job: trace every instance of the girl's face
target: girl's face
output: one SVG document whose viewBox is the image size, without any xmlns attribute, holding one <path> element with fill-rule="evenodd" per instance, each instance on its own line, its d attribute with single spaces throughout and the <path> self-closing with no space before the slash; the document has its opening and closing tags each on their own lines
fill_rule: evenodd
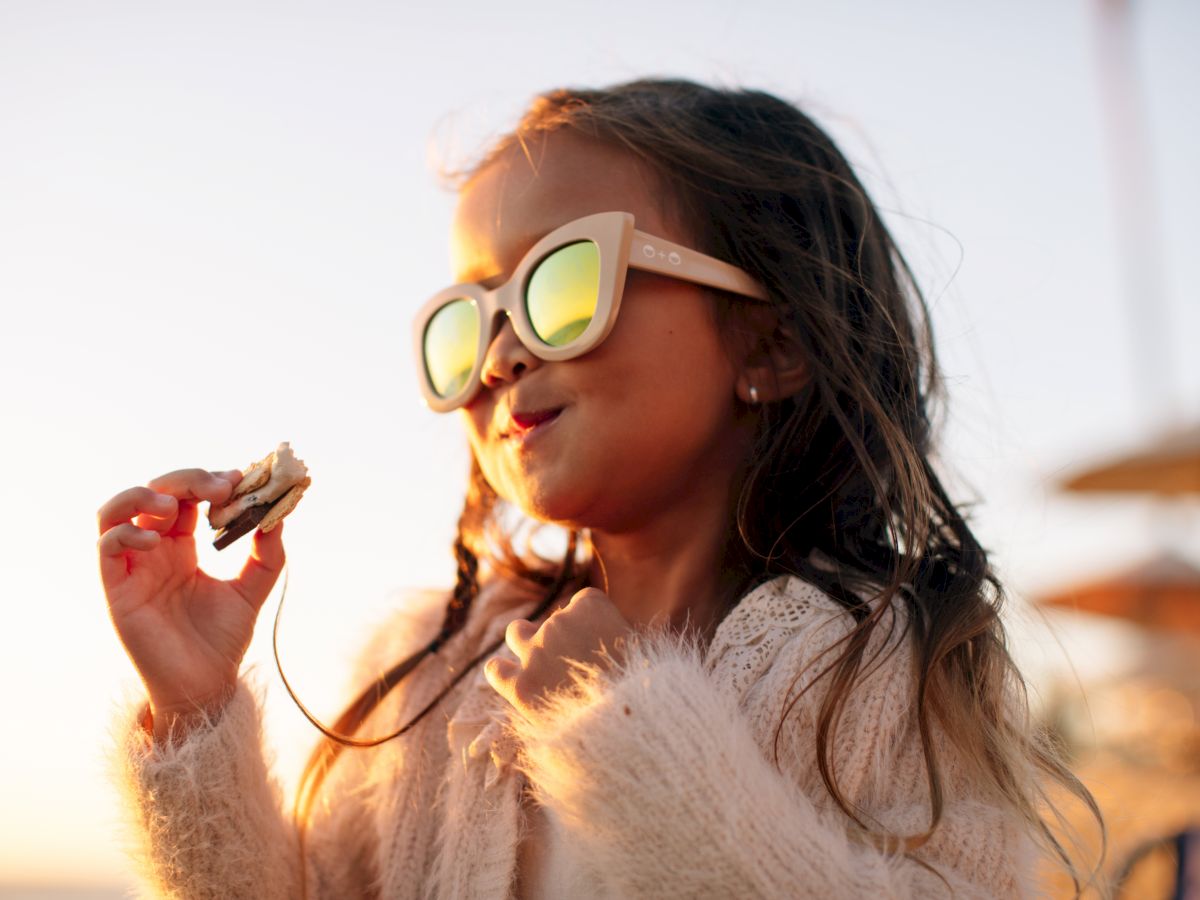
<svg viewBox="0 0 1200 900">
<path fill-rule="evenodd" d="M 737 372 L 719 337 L 709 300 L 696 285 L 631 269 L 616 326 L 604 342 L 585 356 L 562 362 L 542 362 L 519 342 L 506 318 L 493 337 L 484 364 L 481 391 L 461 412 L 472 448 L 486 478 L 499 495 L 536 519 L 612 533 L 633 531 L 672 508 L 687 509 L 686 498 L 730 486 L 749 449 L 749 418 L 740 414 L 735 392 Z M 665 219 L 661 194 L 651 176 L 623 151 L 562 130 L 528 144 L 533 163 L 516 147 L 477 175 L 461 193 L 451 233 L 456 282 L 476 281 L 492 287 L 506 279 L 530 246 L 554 228 L 588 214 L 619 209 L 634 214 L 638 229 L 690 246 L 693 239 Z"/>
</svg>

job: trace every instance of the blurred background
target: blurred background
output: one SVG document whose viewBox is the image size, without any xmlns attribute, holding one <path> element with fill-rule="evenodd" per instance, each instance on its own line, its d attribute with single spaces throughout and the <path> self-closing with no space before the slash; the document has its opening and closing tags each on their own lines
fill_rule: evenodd
<svg viewBox="0 0 1200 900">
<path fill-rule="evenodd" d="M 939 463 L 1006 583 L 1013 650 L 1028 677 L 1037 714 L 1054 730 L 1108 817 L 1110 876 L 1129 869 L 1126 896 L 1171 896 L 1188 828 L 1200 825 L 1200 353 L 1197 90 L 1200 7 L 1185 0 L 978 4 L 855 2 L 527 3 L 161 3 L 0 0 L 0 421 L 9 437 L 0 444 L 3 735 L 0 750 L 0 897 L 123 897 L 131 887 L 116 795 L 105 773 L 112 723 L 128 714 L 141 688 L 108 620 L 95 566 L 95 510 L 113 493 L 178 467 L 240 468 L 287 439 L 311 468 L 315 483 L 286 529 L 290 579 L 279 642 L 285 671 L 309 706 L 329 721 L 346 698 L 353 656 L 374 622 L 404 603 L 405 589 L 452 583 L 451 539 L 465 481 L 467 453 L 455 417 L 437 418 L 420 405 L 409 347 L 409 317 L 424 298 L 450 281 L 446 238 L 454 201 L 435 178 L 438 167 L 468 161 L 542 90 L 661 74 L 768 90 L 800 104 L 834 135 L 883 209 L 929 300 L 950 396 Z M 267 729 L 288 794 L 315 736 L 282 689 L 270 651 L 275 590 L 247 659 L 268 685 Z M 219 555 L 202 544 L 201 565 L 224 578 L 241 568 L 245 544 Z"/>
</svg>

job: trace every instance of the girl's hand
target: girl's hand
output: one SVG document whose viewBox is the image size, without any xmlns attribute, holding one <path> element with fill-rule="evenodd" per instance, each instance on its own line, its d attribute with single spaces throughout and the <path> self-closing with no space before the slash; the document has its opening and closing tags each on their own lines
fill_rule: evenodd
<svg viewBox="0 0 1200 900">
<path fill-rule="evenodd" d="M 200 708 L 215 713 L 231 693 L 259 611 L 284 565 L 280 526 L 268 534 L 255 531 L 253 551 L 237 579 L 218 581 L 198 568 L 194 535 L 201 500 L 219 504 L 227 501 L 242 474 L 237 471 L 216 473 L 188 468 L 163 475 L 143 487 L 132 487 L 115 495 L 98 510 L 100 574 L 114 628 L 147 688 L 156 737 L 164 737 L 173 724 L 185 726 Z"/>
<path fill-rule="evenodd" d="M 634 630 L 602 591 L 590 587 L 576 593 L 565 607 L 555 611 L 540 627 L 522 618 L 509 623 L 506 633 L 506 642 L 518 659 L 519 663 L 492 657 L 485 666 L 484 673 L 492 687 L 521 713 L 531 720 L 536 716 L 537 708 L 549 695 L 570 683 L 571 661 L 587 662 L 608 670 L 623 660 L 624 640 Z"/>
</svg>

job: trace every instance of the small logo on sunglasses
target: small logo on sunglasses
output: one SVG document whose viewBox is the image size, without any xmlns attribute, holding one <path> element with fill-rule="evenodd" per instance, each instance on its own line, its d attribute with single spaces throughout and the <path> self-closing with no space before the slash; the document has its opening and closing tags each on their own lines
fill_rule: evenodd
<svg viewBox="0 0 1200 900">
<path fill-rule="evenodd" d="M 681 264 L 682 260 L 680 254 L 674 251 L 668 253 L 664 251 L 658 250 L 650 244 L 643 244 L 643 254 L 648 258 L 652 258 L 656 257 L 665 259 L 673 265 L 677 266 Z"/>
</svg>

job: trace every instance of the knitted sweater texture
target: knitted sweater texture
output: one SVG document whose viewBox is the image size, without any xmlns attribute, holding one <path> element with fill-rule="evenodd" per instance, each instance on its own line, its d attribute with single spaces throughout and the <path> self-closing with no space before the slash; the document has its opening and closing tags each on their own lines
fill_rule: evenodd
<svg viewBox="0 0 1200 900">
<path fill-rule="evenodd" d="M 861 838 L 821 782 L 816 755 L 816 722 L 826 683 L 821 674 L 835 654 L 821 654 L 853 628 L 852 618 L 821 590 L 795 577 L 780 577 L 753 590 L 722 620 L 708 648 L 665 632 L 640 635 L 616 670 L 579 665 L 572 686 L 555 694 L 534 723 L 524 719 L 490 688 L 480 669 L 467 675 L 438 708 L 404 736 L 372 750 L 345 749 L 314 806 L 306 843 L 309 898 L 509 898 L 523 895 L 516 862 L 531 803 L 539 803 L 560 837 L 556 869 L 570 871 L 579 896 L 617 898 L 941 897 L 986 898 L 1027 896 L 1034 859 L 1023 821 L 979 784 L 935 729 L 945 796 L 943 819 L 929 841 L 909 856 L 885 852 Z M 302 896 L 298 841 L 262 748 L 261 701 L 245 678 L 221 713 L 177 740 L 155 745 L 141 726 L 144 709 L 123 712 L 113 760 L 131 826 L 136 863 L 149 895 L 185 898 L 294 898 Z M 929 825 L 929 796 L 912 703 L 915 672 L 899 614 L 882 629 L 839 725 L 830 760 L 844 796 L 865 822 L 898 835 L 922 834 Z M 499 587 L 483 591 L 464 630 L 417 668 L 372 715 L 364 734 L 405 723 L 448 683 L 447 666 L 461 664 L 503 635 L 507 622 L 532 614 L 539 598 Z M 370 677 L 430 640 L 440 622 L 442 604 L 427 602 L 384 629 L 363 657 L 362 676 Z M 496 654 L 515 659 L 504 645 Z"/>
</svg>

